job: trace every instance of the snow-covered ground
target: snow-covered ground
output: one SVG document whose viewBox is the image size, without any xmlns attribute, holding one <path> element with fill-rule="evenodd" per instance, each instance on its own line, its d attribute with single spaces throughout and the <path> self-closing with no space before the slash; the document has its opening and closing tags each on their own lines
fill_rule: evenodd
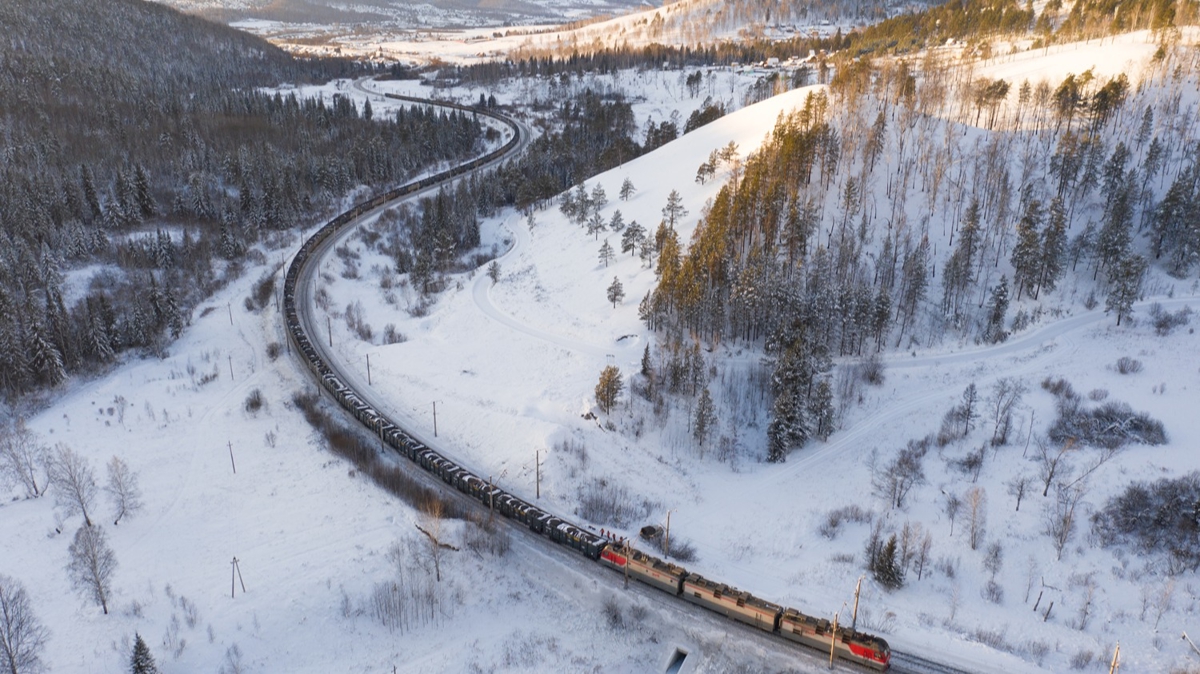
<svg viewBox="0 0 1200 674">
<path fill-rule="evenodd" d="M 624 533 L 671 516 L 671 537 L 692 542 L 699 557 L 687 567 L 813 614 L 846 617 L 861 563 L 868 525 L 847 523 L 830 539 L 818 532 L 829 511 L 850 504 L 873 510 L 894 527 L 918 522 L 933 535 L 933 570 L 892 594 L 865 580 L 859 626 L 884 634 L 896 649 L 930 655 L 981 672 L 1061 672 L 1087 650 L 1097 671 L 1120 640 L 1124 672 L 1160 672 L 1195 661 L 1178 633 L 1196 627 L 1198 583 L 1194 573 L 1167 582 L 1144 558 L 1092 547 L 1084 523 L 1059 560 L 1043 531 L 1040 490 L 1015 510 L 1004 483 L 1017 473 L 1037 473 L 1024 448 L 1026 428 L 1043 431 L 1053 415 L 1053 399 L 1037 385 L 1047 376 L 1066 377 L 1079 392 L 1101 391 L 1163 421 L 1171 442 L 1160 447 L 1131 446 L 1095 472 L 1086 502 L 1092 511 L 1132 479 L 1153 479 L 1197 469 L 1200 339 L 1189 326 L 1161 338 L 1145 322 L 1116 327 L 1114 318 L 1072 304 L 996 348 L 943 344 L 935 353 L 889 354 L 883 386 L 867 389 L 828 443 L 813 443 L 779 466 L 761 463 L 755 444 L 767 419 L 742 431 L 742 450 L 724 462 L 692 441 L 682 411 L 658 418 L 644 401 L 625 398 L 610 418 L 587 419 L 598 374 L 609 363 L 632 375 L 646 346 L 660 347 L 637 318 L 637 304 L 655 275 L 626 253 L 606 267 L 596 257 L 601 244 L 553 209 L 487 221 L 484 242 L 502 251 L 498 284 L 481 272 L 458 277 L 425 317 L 410 317 L 404 288 L 390 302 L 364 246 L 360 280 L 343 279 L 334 257 L 321 281 L 338 312 L 358 301 L 377 335 L 390 322 L 409 339 L 391 346 L 361 342 L 335 316 L 332 336 L 347 367 L 362 374 L 370 354 L 374 392 L 425 436 L 433 435 L 432 403 L 437 402 L 438 439 L 446 453 L 528 499 L 535 493 L 535 451 L 543 455 L 541 503 L 572 518 L 582 491 L 600 482 L 627 489 L 631 503 L 648 511 Z M 116 454 L 138 472 L 146 509 L 113 527 L 104 501 L 96 507 L 118 561 L 110 616 L 71 590 L 64 567 L 79 519 L 56 516 L 53 494 L 26 501 L 14 489 L 0 507 L 0 571 L 28 587 L 36 613 L 52 631 L 45 660 L 56 672 L 109 672 L 124 669 L 134 631 L 143 634 L 163 670 L 288 672 L 369 671 L 663 671 L 676 646 L 690 651 L 698 672 L 816 669 L 820 660 L 781 649 L 704 612 L 680 606 L 648 589 L 622 590 L 617 575 L 515 533 L 507 556 L 449 552 L 434 617 L 391 632 L 371 616 L 371 591 L 403 569 L 419 579 L 423 571 L 388 554 L 394 544 L 421 546 L 417 514 L 322 449 L 290 402 L 293 393 L 313 386 L 291 356 L 267 357 L 267 344 L 286 341 L 274 306 L 254 314 L 240 308 L 262 266 L 205 304 L 165 359 L 130 362 L 103 379 L 79 382 L 28 423 L 48 444 L 65 443 L 86 456 L 103 480 L 103 464 Z M 736 142 L 743 157 L 759 143 L 780 113 L 802 104 L 812 89 L 795 91 L 739 111 L 587 183 L 604 187 L 613 210 L 653 231 L 671 189 L 679 190 L 690 213 L 678 229 L 684 242 L 725 176 L 698 186 L 694 171 L 712 150 Z M 1000 377 L 1017 377 L 1028 385 L 1011 444 L 992 452 L 977 484 L 948 465 L 991 436 L 986 417 L 968 440 L 932 452 L 906 510 L 890 511 L 871 494 L 869 462 L 933 431 L 971 381 L 985 394 Z M 1000 604 L 983 598 L 982 550 L 969 549 L 961 514 L 952 537 L 942 494 L 972 487 L 987 490 L 987 542 L 1003 543 Z M 650 79 L 643 104 L 688 110 L 657 91 L 674 84 Z M 1194 284 L 1178 282 L 1164 306 L 1200 305 Z M 1142 372 L 1122 376 L 1113 365 L 1123 355 L 1142 361 Z M 615 276 L 627 295 L 615 309 L 604 294 Z M 1086 630 L 1074 628 L 1090 586 L 1092 615 Z M 1082 470 L 1096 451 L 1082 448 L 1068 460 Z M 255 414 L 244 403 L 257 388 L 267 405 Z M 1135 57 L 1107 44 L 1101 54 L 1123 63 Z M 627 202 L 616 197 L 625 177 L 638 189 Z M 739 381 L 711 383 L 736 398 Z M 230 575 L 237 557 L 246 591 Z M 1038 591 L 1046 594 L 1038 613 L 1029 610 Z M 608 600 L 623 620 L 609 621 Z M 1061 67 L 1050 54 L 1041 69 Z M 451 537 L 465 527 L 450 521 Z"/>
</svg>

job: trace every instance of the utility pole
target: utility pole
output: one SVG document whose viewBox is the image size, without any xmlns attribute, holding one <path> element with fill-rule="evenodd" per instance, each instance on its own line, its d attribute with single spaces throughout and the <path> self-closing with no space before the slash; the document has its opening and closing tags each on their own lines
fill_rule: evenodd
<svg viewBox="0 0 1200 674">
<path fill-rule="evenodd" d="M 673 510 L 667 510 L 666 522 L 666 526 L 665 530 L 663 552 L 664 556 L 667 556 L 669 553 L 669 543 L 670 521 L 670 517 Z"/>
<path fill-rule="evenodd" d="M 371 386 L 371 374 L 370 365 L 369 352 L 366 356 L 366 364 L 368 379 L 368 385 Z"/>
<path fill-rule="evenodd" d="M 1116 674 L 1119 667 L 1119 641 L 1116 645 L 1110 667 L 1110 671 L 1109 674 Z M 1186 640 L 1186 635 L 1184 637 Z"/>
<path fill-rule="evenodd" d="M 438 437 L 437 425 L 436 404 L 437 400 L 432 402 L 433 410 L 433 428 L 435 437 Z"/>
<path fill-rule="evenodd" d="M 329 347 L 332 348 L 333 344 L 332 336 L 331 323 L 331 319 L 327 315 L 327 326 L 329 337 Z"/>
<path fill-rule="evenodd" d="M 494 517 L 494 494 L 495 490 L 492 476 L 489 476 L 488 484 L 489 486 L 489 525 Z"/>
<path fill-rule="evenodd" d="M 535 451 L 535 464 L 536 486 L 536 498 L 540 500 L 540 452 L 543 451 L 539 449 Z"/>
<path fill-rule="evenodd" d="M 835 613 L 833 624 L 833 628 L 831 632 L 831 645 L 830 654 L 829 669 L 832 670 L 834 665 L 835 650 L 836 646 L 838 623 L 838 614 Z"/>
<path fill-rule="evenodd" d="M 1185 632 L 1182 633 L 1182 638 L 1188 642 L 1194 652 L 1196 652 L 1199 657 L 1200 655 L 1200 648 L 1197 648 L 1196 644 L 1191 640 Z"/>
<path fill-rule="evenodd" d="M 235 598 L 235 592 L 236 588 L 235 579 L 240 582 L 244 594 L 246 590 L 240 569 L 239 562 L 235 555 L 232 560 L 231 565 L 231 598 Z"/>
<path fill-rule="evenodd" d="M 227 303 L 227 309 L 231 326 L 233 325 L 233 322 L 231 308 L 231 303 Z"/>
<path fill-rule="evenodd" d="M 624 565 L 624 586 L 627 590 L 629 583 L 629 567 L 631 559 L 630 546 L 627 539 L 623 541 Z"/>
<path fill-rule="evenodd" d="M 229 356 L 227 356 L 228 360 L 231 378 L 231 382 L 234 378 L 234 374 L 232 366 L 232 359 L 230 354 Z"/>
<path fill-rule="evenodd" d="M 230 440 L 227 444 L 231 460 L 231 466 L 234 474 L 236 474 L 236 466 L 234 460 L 234 456 L 232 450 L 232 445 Z"/>
<path fill-rule="evenodd" d="M 861 586 L 861 582 L 864 576 L 860 576 L 856 584 L 855 596 L 852 620 L 852 631 L 856 630 L 857 613 L 858 609 L 860 592 Z"/>
</svg>

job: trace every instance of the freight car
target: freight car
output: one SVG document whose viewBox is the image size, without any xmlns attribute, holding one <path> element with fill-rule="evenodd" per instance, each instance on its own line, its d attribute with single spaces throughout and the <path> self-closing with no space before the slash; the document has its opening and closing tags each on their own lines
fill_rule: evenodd
<svg viewBox="0 0 1200 674">
<path fill-rule="evenodd" d="M 883 671 L 889 667 L 890 649 L 883 639 L 841 627 L 834 631 L 828 621 L 814 618 L 700 575 L 594 533 L 546 511 L 486 481 L 425 445 L 371 406 L 338 376 L 314 345 L 300 319 L 296 303 L 297 283 L 312 254 L 324 241 L 361 216 L 395 200 L 472 171 L 513 151 L 520 143 L 520 130 L 514 122 L 495 113 L 459 105 L 388 94 L 389 98 L 443 106 L 488 116 L 509 126 L 514 137 L 501 148 L 469 162 L 378 195 L 347 210 L 324 225 L 302 244 L 287 270 L 284 292 L 284 310 L 288 337 L 305 366 L 335 401 L 393 450 L 461 492 L 547 539 L 569 548 L 652 587 L 777 636 L 812 647 L 833 650 L 839 657 Z"/>
<path fill-rule="evenodd" d="M 880 638 L 840 626 L 835 631 L 830 621 L 811 617 L 791 608 L 786 608 L 743 591 L 689 572 L 684 568 L 632 548 L 609 542 L 602 548 L 599 559 L 602 565 L 626 574 L 634 579 L 735 620 L 790 640 L 828 652 L 832 648 L 836 656 L 882 671 L 888 669 L 891 653 L 887 642 Z"/>
</svg>

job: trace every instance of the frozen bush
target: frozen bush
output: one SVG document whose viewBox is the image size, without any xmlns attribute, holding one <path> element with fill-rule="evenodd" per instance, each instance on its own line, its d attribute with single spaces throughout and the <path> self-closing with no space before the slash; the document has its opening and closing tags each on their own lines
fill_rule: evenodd
<svg viewBox="0 0 1200 674">
<path fill-rule="evenodd" d="M 596 479 L 583 488 L 576 513 L 583 518 L 602 525 L 620 527 L 627 527 L 642 519 L 649 517 L 650 513 L 659 509 L 658 505 L 646 499 L 631 494 L 627 488 L 612 483 L 604 479 Z"/>
<path fill-rule="evenodd" d="M 832 510 L 827 514 L 824 522 L 819 526 L 818 530 L 821 535 L 830 540 L 835 539 L 843 522 L 868 523 L 872 521 L 873 517 L 872 511 L 864 509 L 857 505 L 851 505 Z"/>
<path fill-rule="evenodd" d="M 1115 449 L 1131 442 L 1151 445 L 1160 445 L 1166 442 L 1165 429 L 1161 421 L 1150 418 L 1146 413 L 1134 412 L 1128 404 L 1121 402 L 1109 402 L 1090 410 L 1077 406 L 1066 409 L 1060 405 L 1059 416 L 1049 430 L 1048 436 L 1053 442 L 1064 443 L 1069 440 L 1084 444 Z"/>
<path fill-rule="evenodd" d="M 1124 492 L 1114 497 L 1092 518 L 1092 532 L 1102 544 L 1107 546 L 1129 543 L 1144 551 L 1166 555 L 1171 567 L 1193 570 L 1200 569 L 1200 527 L 1196 526 L 1200 513 L 1200 472 L 1194 471 L 1181 477 L 1161 479 L 1153 483 L 1135 482 L 1129 485 Z"/>
<path fill-rule="evenodd" d="M 1150 315 L 1154 324 L 1156 333 L 1161 336 L 1165 336 L 1171 333 L 1175 328 L 1188 324 L 1190 320 L 1191 311 L 1189 307 L 1185 307 L 1174 313 L 1167 312 L 1163 310 L 1160 304 L 1156 303 L 1150 307 Z"/>
<path fill-rule="evenodd" d="M 1085 649 L 1079 651 L 1072 656 L 1070 663 L 1071 670 L 1082 670 L 1088 668 L 1092 663 L 1095 657 L 1093 651 Z"/>
<path fill-rule="evenodd" d="M 250 392 L 244 403 L 244 408 L 247 413 L 256 414 L 265 406 L 265 401 L 263 396 L 261 390 L 256 388 Z"/>
<path fill-rule="evenodd" d="M 1143 365 L 1141 361 L 1128 356 L 1124 356 L 1119 358 L 1116 364 L 1117 371 L 1121 374 L 1135 374 L 1141 372 L 1143 369 Z"/>
</svg>

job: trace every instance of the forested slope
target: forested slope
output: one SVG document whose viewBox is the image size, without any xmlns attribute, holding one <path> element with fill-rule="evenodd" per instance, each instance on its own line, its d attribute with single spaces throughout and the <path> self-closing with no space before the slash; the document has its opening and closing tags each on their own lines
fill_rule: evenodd
<svg viewBox="0 0 1200 674">
<path fill-rule="evenodd" d="M 4 137 L 0 182 L 0 388 L 9 399 L 62 382 L 72 374 L 105 366 L 129 348 L 159 351 L 188 321 L 189 309 L 238 270 L 238 261 L 266 233 L 305 223 L 357 185 L 379 188 L 397 183 L 430 162 L 472 152 L 480 138 L 478 123 L 467 117 L 411 108 L 382 123 L 344 98 L 306 100 L 262 93 L 258 87 L 326 79 L 359 71 L 351 63 L 296 60 L 257 38 L 142 0 L 17 0 L 0 5 L 0 137 Z M 64 286 L 72 270 L 99 270 L 77 276 L 74 288 Z"/>
<path fill-rule="evenodd" d="M 667 336 L 663 370 L 652 378 L 668 380 L 671 363 L 695 341 L 756 345 L 764 349 L 771 362 L 772 422 L 767 432 L 770 458 L 777 461 L 810 438 L 827 435 L 831 389 L 846 388 L 827 377 L 833 356 L 866 356 L 886 348 L 910 348 L 951 339 L 995 343 L 1024 328 L 1052 303 L 1059 309 L 1073 300 L 1059 296 L 1067 287 L 1087 309 L 1103 304 L 1119 325 L 1143 291 L 1148 272 L 1193 286 L 1200 259 L 1200 143 L 1196 137 L 1194 92 L 1200 84 L 1194 51 L 1167 45 L 1144 72 L 1102 77 L 1089 70 L 1055 81 L 1009 81 L 977 70 L 974 61 L 948 62 L 931 55 L 917 72 L 899 61 L 861 62 L 841 68 L 829 93 L 814 94 L 805 109 L 781 120 L 757 154 L 723 171 L 730 179 L 706 211 L 687 247 L 664 221 L 656 238 L 658 286 L 640 306 L 645 323 Z M 1025 300 L 1011 316 L 1010 304 Z"/>
</svg>

